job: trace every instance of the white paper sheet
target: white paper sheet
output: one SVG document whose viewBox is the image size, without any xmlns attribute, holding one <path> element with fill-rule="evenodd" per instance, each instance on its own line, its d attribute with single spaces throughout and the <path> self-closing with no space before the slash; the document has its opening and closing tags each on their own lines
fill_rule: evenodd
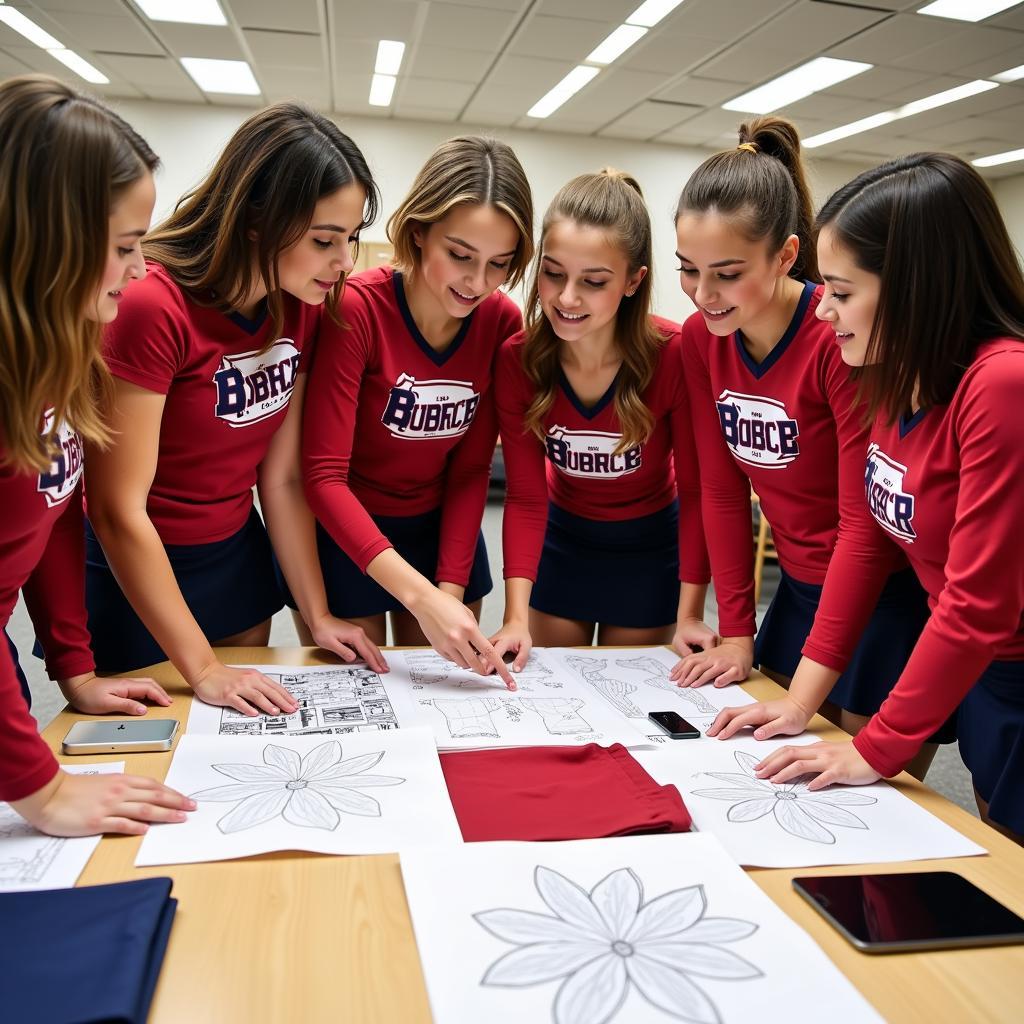
<svg viewBox="0 0 1024 1024">
<path fill-rule="evenodd" d="M 339 735 L 355 732 L 385 731 L 424 722 L 399 722 L 382 677 L 363 663 L 348 666 L 310 667 L 279 665 L 235 666 L 256 668 L 286 688 L 299 704 L 298 710 L 290 715 L 249 717 L 233 709 L 208 705 L 197 699 L 193 701 L 187 727 L 189 734 L 254 736 Z"/>
<path fill-rule="evenodd" d="M 835 786 L 809 793 L 805 781 L 779 786 L 754 778 L 753 765 L 781 746 L 816 742 L 815 735 L 804 735 L 760 742 L 748 737 L 725 740 L 680 741 L 656 751 L 634 751 L 634 756 L 657 782 L 677 786 L 698 830 L 714 834 L 741 865 L 763 867 L 802 867 L 822 865 L 880 863 L 979 855 L 987 852 L 885 782 L 864 786 Z"/>
<path fill-rule="evenodd" d="M 669 671 L 679 660 L 678 656 L 663 647 L 599 651 L 560 649 L 553 652 L 562 664 L 583 681 L 618 715 L 633 723 L 636 728 L 645 733 L 649 742 L 664 744 L 669 738 L 646 717 L 653 711 L 675 711 L 702 731 L 707 729 L 722 709 L 755 703 L 754 699 L 737 685 L 716 688 L 711 685 L 695 688 L 680 688 L 668 678 Z"/>
<path fill-rule="evenodd" d="M 461 834 L 449 799 L 432 738 L 425 729 L 402 730 L 342 736 L 294 736 L 283 742 L 273 738 L 184 735 L 178 743 L 165 784 L 194 798 L 199 806 L 184 823 L 153 826 L 143 839 L 136 861 L 137 866 L 222 860 L 284 850 L 300 850 L 336 854 L 381 854 L 428 842 L 461 844 Z"/>
<path fill-rule="evenodd" d="M 73 887 L 102 837 L 95 836 L 66 839 L 44 835 L 32 827 L 6 803 L 0 803 L 0 892 L 39 890 Z M 83 775 L 124 773 L 125 761 L 106 763 L 63 765 L 63 770 L 69 773 Z"/>
<path fill-rule="evenodd" d="M 453 849 L 423 848 L 401 854 L 403 878 L 436 1024 L 551 1022 L 555 1024 L 667 1024 L 681 1020 L 720 1024 L 850 1024 L 882 1020 L 803 930 L 794 924 L 741 870 L 712 836 L 663 835 L 550 843 L 474 843 Z"/>
<path fill-rule="evenodd" d="M 432 651 L 389 652 L 390 671 L 385 682 L 401 721 L 418 716 L 432 728 L 439 750 L 548 745 L 623 744 L 631 747 L 648 743 L 642 731 L 626 717 L 618 714 L 559 659 L 557 651 L 536 649 L 523 672 L 515 674 L 518 690 L 510 693 L 496 676 L 483 677 L 455 666 Z"/>
</svg>

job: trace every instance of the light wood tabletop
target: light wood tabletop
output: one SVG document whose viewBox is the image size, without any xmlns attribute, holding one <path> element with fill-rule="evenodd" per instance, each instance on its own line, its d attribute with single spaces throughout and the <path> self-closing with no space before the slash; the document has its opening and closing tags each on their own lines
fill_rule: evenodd
<svg viewBox="0 0 1024 1024">
<path fill-rule="evenodd" d="M 371 1024 L 418 1024 L 432 1020 L 396 855 L 336 857 L 302 853 L 278 853 L 232 861 L 138 869 L 134 865 L 139 837 L 107 837 L 102 840 L 77 884 L 92 885 L 152 876 L 170 876 L 179 905 L 150 1018 L 151 1024 L 222 1024 L 268 1022 Z M 873 956 L 857 952 L 790 888 L 793 876 L 848 873 L 859 868 L 750 869 L 748 874 L 797 924 L 804 928 L 885 1019 L 891 1022 L 1016 1022 L 1024 1015 L 1024 946 Z M 912 799 L 991 852 L 988 856 L 864 867 L 870 871 L 951 870 L 967 878 L 1018 913 L 1024 914 L 1024 850 L 905 774 L 893 782 Z M 331 655 L 304 648 L 239 648 L 217 652 L 224 662 L 236 664 L 337 664 Z M 170 708 L 150 708 L 150 717 L 187 719 L 192 693 L 169 663 L 136 673 L 155 677 L 175 699 Z M 126 760 L 126 771 L 164 779 L 171 753 L 92 756 L 88 760 Z M 56 751 L 70 724 L 87 717 L 63 711 L 42 734 Z M 758 700 L 779 695 L 777 685 L 756 673 L 744 686 Z M 824 738 L 841 738 L 845 735 L 818 717 L 812 727 Z"/>
</svg>

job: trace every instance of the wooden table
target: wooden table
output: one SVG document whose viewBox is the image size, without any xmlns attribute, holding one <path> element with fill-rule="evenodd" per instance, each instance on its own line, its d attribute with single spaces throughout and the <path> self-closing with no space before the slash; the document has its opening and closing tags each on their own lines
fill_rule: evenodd
<svg viewBox="0 0 1024 1024">
<path fill-rule="evenodd" d="M 150 1019 L 153 1024 L 219 1024 L 269 1022 L 369 1024 L 418 1024 L 432 1020 L 396 855 L 337 857 L 300 853 L 280 853 L 232 861 L 135 869 L 139 837 L 104 837 L 78 882 L 91 885 L 151 876 L 171 876 L 179 906 Z M 1024 1020 L 1024 946 L 881 956 L 862 955 L 852 948 L 790 888 L 793 875 L 846 873 L 855 868 L 750 869 L 750 876 L 822 949 L 889 1022 L 1007 1022 Z M 876 871 L 951 870 L 966 877 L 1020 914 L 1024 914 L 1024 850 L 905 774 L 894 782 L 909 797 L 990 851 L 990 856 L 867 867 Z M 298 648 L 245 648 L 219 651 L 222 660 L 237 664 L 332 664 L 334 659 L 315 650 Z M 170 709 L 150 709 L 149 716 L 187 718 L 192 693 L 166 662 L 148 671 L 176 700 Z M 118 755 L 88 760 L 126 760 L 126 772 L 164 778 L 171 753 Z M 56 750 L 71 723 L 85 717 L 63 711 L 42 734 Z M 759 700 L 777 696 L 780 688 L 757 673 L 744 687 Z M 813 726 L 825 739 L 845 736 L 818 717 Z"/>
</svg>

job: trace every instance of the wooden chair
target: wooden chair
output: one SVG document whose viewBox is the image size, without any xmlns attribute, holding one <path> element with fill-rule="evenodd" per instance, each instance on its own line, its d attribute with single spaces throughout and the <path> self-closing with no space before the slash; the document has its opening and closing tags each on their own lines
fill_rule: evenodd
<svg viewBox="0 0 1024 1024">
<path fill-rule="evenodd" d="M 752 491 L 751 496 L 752 507 L 756 512 L 757 523 L 754 532 L 755 555 L 754 566 L 754 590 L 755 604 L 759 601 L 761 590 L 764 564 L 766 559 L 778 560 L 776 549 L 772 538 L 771 529 L 760 505 L 758 496 Z"/>
</svg>

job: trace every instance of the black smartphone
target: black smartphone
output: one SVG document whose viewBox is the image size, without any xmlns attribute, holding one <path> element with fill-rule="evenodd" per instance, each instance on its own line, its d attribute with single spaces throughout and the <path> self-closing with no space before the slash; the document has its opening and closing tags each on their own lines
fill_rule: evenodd
<svg viewBox="0 0 1024 1024">
<path fill-rule="evenodd" d="M 956 873 L 944 871 L 795 877 L 792 886 L 857 949 L 870 954 L 1024 943 L 1024 919 Z"/>
<path fill-rule="evenodd" d="M 673 711 L 654 711 L 649 713 L 648 717 L 668 733 L 674 739 L 698 738 L 701 734 L 699 730 L 677 713 Z"/>
</svg>

